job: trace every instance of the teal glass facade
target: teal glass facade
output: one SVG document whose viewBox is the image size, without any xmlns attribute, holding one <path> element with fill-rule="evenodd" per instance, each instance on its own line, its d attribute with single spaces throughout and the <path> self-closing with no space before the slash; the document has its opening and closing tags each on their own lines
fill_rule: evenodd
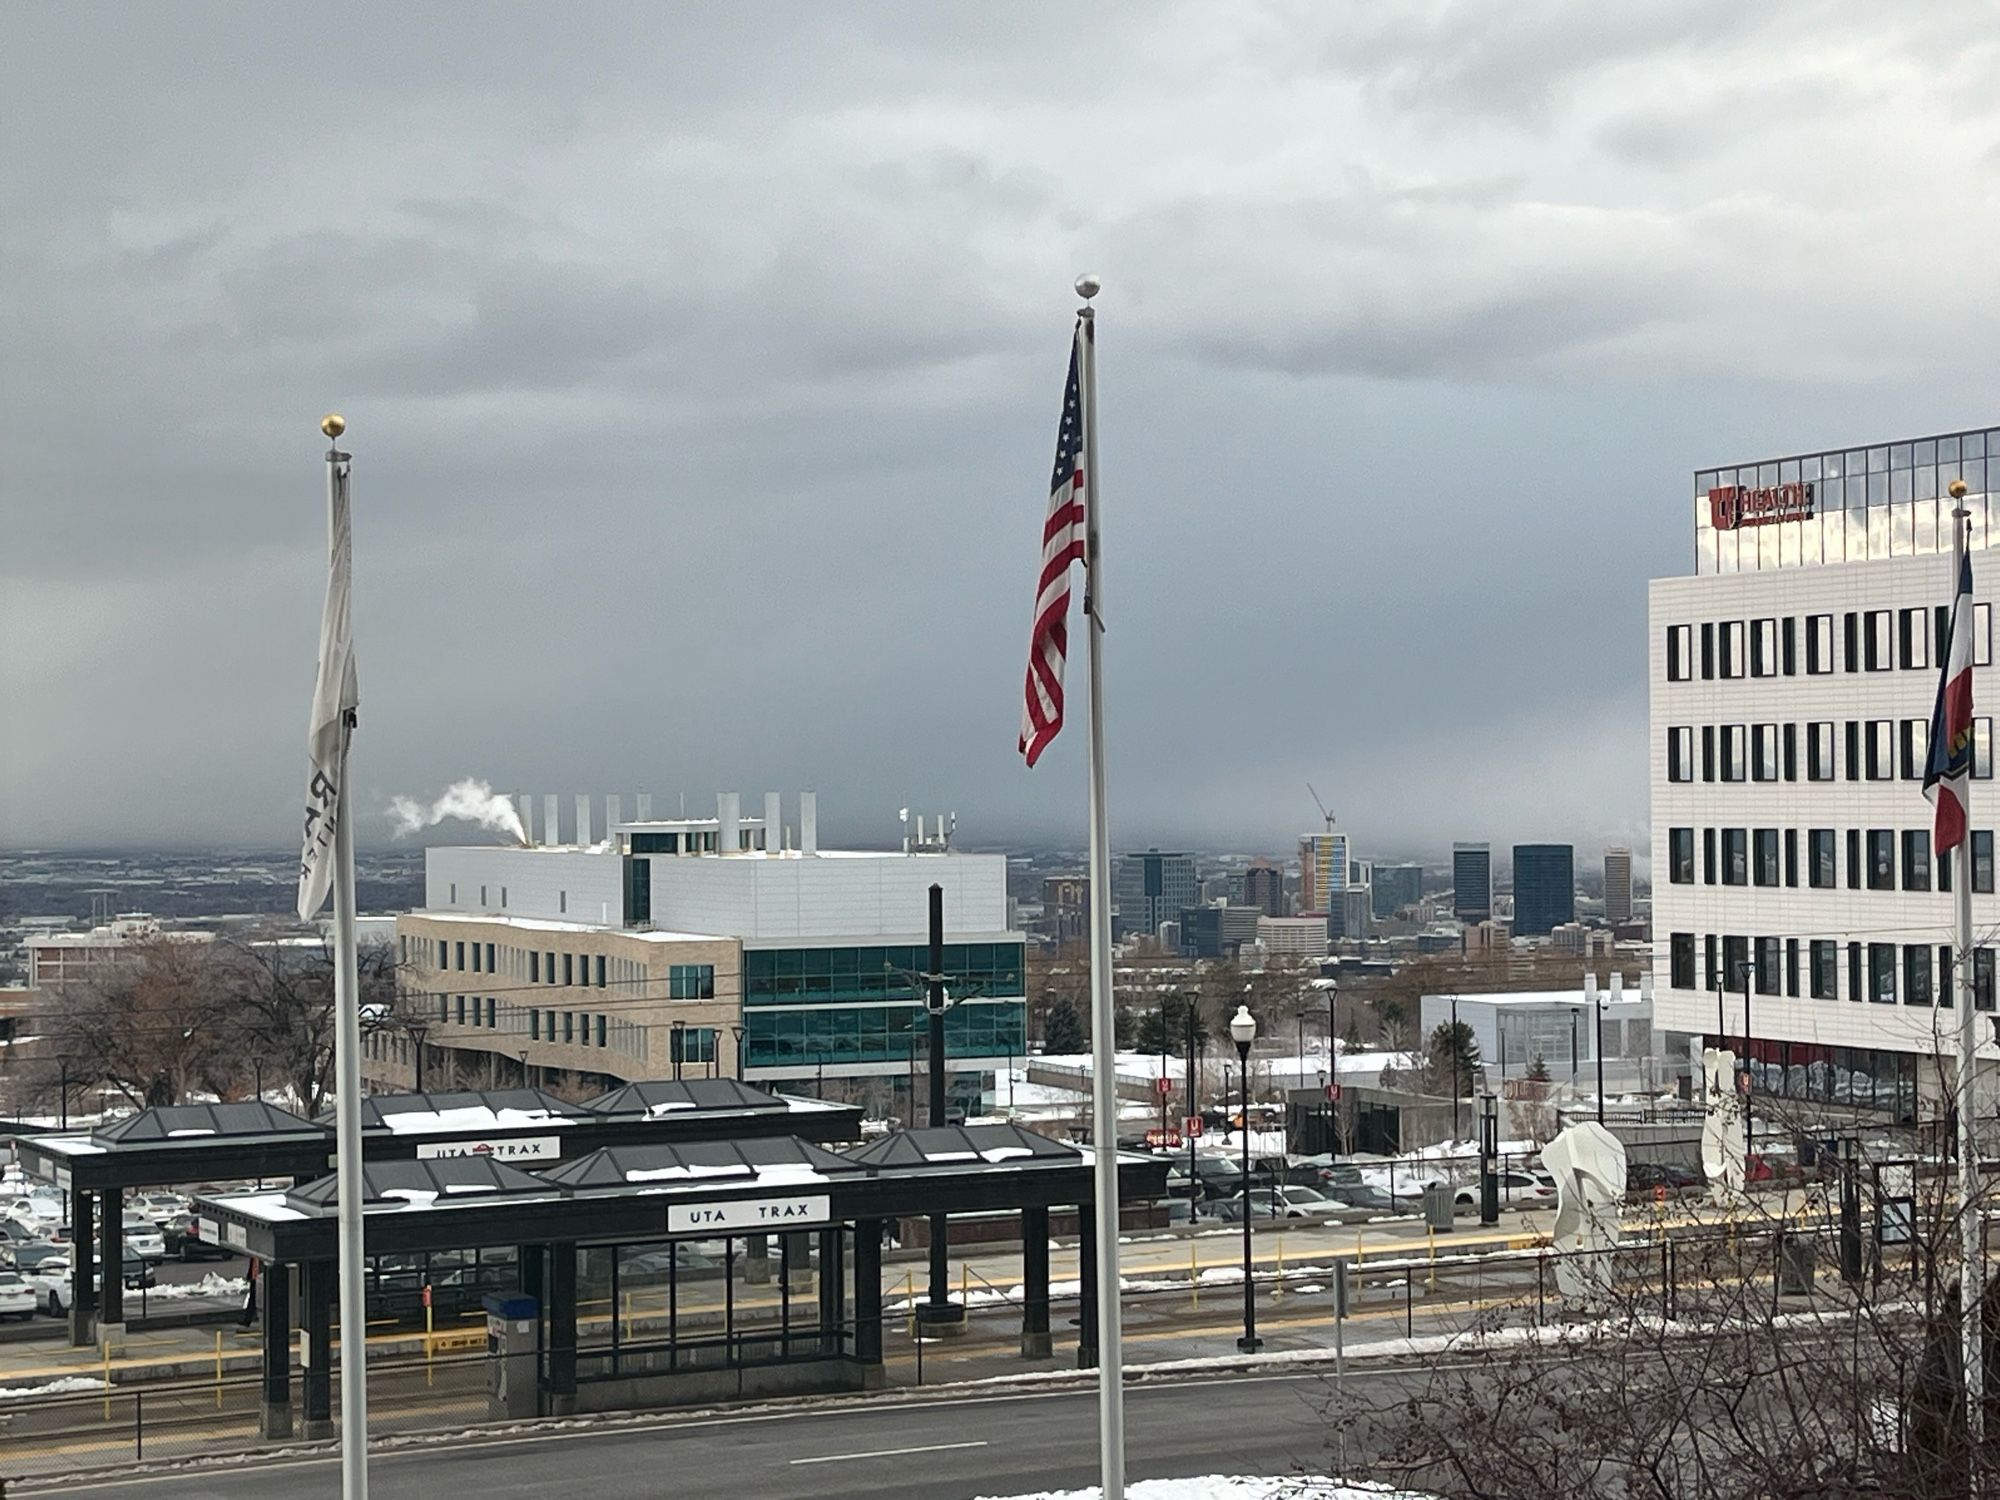
<svg viewBox="0 0 2000 1500">
<path fill-rule="evenodd" d="M 928 951 L 919 945 L 745 951 L 742 958 L 746 1065 L 761 1067 L 903 1061 L 925 1050 L 927 1018 L 919 991 Z M 1024 951 L 1020 943 L 946 944 L 945 967 L 950 988 L 967 996 L 946 1013 L 946 1053 L 951 1058 L 1000 1057 L 1025 1051 Z"/>
</svg>

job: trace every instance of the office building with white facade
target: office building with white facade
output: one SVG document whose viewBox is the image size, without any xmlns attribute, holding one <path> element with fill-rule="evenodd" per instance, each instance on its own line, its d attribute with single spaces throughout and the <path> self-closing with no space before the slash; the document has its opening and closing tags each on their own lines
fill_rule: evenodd
<svg viewBox="0 0 2000 1500">
<path fill-rule="evenodd" d="M 397 919 L 398 953 L 419 1035 L 385 1029 L 369 1047 L 375 1080 L 408 1087 L 414 1080 L 412 1045 L 425 1045 L 430 1087 L 547 1081 L 569 1074 L 595 1088 L 648 1079 L 724 1075 L 798 1090 L 844 1081 L 843 1093 L 899 1109 L 924 1082 L 927 1042 L 922 977 L 927 968 L 928 888 L 943 887 L 949 1071 L 954 1098 L 974 1107 L 998 1060 L 1025 1050 L 1024 936 L 1008 928 L 1005 856 L 952 852 L 942 839 L 894 853 L 819 849 L 815 796 L 804 793 L 798 804 L 796 841 L 784 834 L 779 795 L 767 794 L 763 818 L 744 817 L 737 794 L 720 795 L 715 817 L 620 822 L 613 810 L 598 841 L 582 826 L 578 843 L 439 847 L 426 851 L 426 905 Z"/>
<path fill-rule="evenodd" d="M 1649 606 L 1653 924 L 1658 1024 L 1678 1051 L 1719 1038 L 1748 1057 L 1757 1088 L 1915 1118 L 1941 1095 L 1936 1058 L 1956 1048 L 1951 989 L 1954 870 L 1931 852 L 1932 812 L 1920 786 L 1951 591 L 1950 482 L 1967 482 L 1975 595 L 1975 758 L 1971 796 L 1974 932 L 1990 935 L 1999 921 L 1992 834 L 2000 815 L 1993 775 L 1992 602 L 2000 573 L 2000 505 L 1989 511 L 1988 452 L 2000 453 L 2000 433 L 1980 430 L 1698 471 L 1692 489 L 1695 564 L 1690 576 L 1654 581 Z M 1977 1008 L 1994 1008 L 1994 948 L 1981 942 L 1972 965 Z M 1991 1031 L 1982 1025 L 1982 1056 L 1992 1057 Z"/>
</svg>

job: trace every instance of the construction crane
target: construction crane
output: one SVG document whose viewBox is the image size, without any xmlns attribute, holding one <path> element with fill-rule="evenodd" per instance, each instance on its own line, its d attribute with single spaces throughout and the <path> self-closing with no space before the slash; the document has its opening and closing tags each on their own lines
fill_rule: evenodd
<svg viewBox="0 0 2000 1500">
<path fill-rule="evenodd" d="M 1307 785 L 1309 793 L 1313 798 L 1324 820 L 1327 832 L 1331 834 L 1336 820 L 1334 815 L 1329 812 L 1326 806 L 1309 781 Z"/>
</svg>

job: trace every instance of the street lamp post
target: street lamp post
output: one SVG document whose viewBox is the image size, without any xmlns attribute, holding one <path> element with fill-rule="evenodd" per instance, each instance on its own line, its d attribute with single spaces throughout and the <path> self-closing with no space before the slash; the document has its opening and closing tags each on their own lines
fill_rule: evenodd
<svg viewBox="0 0 2000 1500">
<path fill-rule="evenodd" d="M 406 1025 L 414 1046 L 414 1089 L 419 1095 L 425 1091 L 425 1071 L 427 1034 L 430 1028 L 427 1022 L 411 1022 Z"/>
<path fill-rule="evenodd" d="M 1604 1122 L 1605 1092 L 1603 1028 L 1604 999 L 1601 995 L 1595 998 L 1594 1015 L 1593 1048 L 1595 1055 L 1597 1078 L 1597 1099 L 1596 1120 L 1601 1126 Z"/>
<path fill-rule="evenodd" d="M 65 1057 L 58 1057 L 60 1077 L 59 1128 L 68 1130 L 69 1080 L 69 1060 Z"/>
<path fill-rule="evenodd" d="M 1197 1136 L 1195 1132 L 1201 1112 L 1197 1055 L 1197 1023 L 1196 1002 L 1187 999 L 1184 1003 L 1186 1062 L 1184 1125 L 1188 1155 L 1189 1218 L 1192 1223 L 1198 1216 L 1200 1196 L 1200 1183 L 1196 1172 Z"/>
<path fill-rule="evenodd" d="M 1461 1077 L 1461 1051 L 1459 1039 L 1458 997 L 1454 994 L 1450 999 L 1451 1032 L 1450 1036 L 1453 1066 L 1453 1118 L 1452 1137 L 1454 1141 L 1460 1139 L 1459 1126 L 1459 1103 L 1462 1090 Z"/>
<path fill-rule="evenodd" d="M 746 1030 L 745 1026 L 739 1023 L 731 1026 L 735 1047 L 735 1057 L 736 1079 L 741 1082 L 745 1076 L 745 1061 L 743 1043 Z"/>
<path fill-rule="evenodd" d="M 1752 1042 L 1751 1031 L 1751 988 L 1752 964 L 1747 958 L 1739 964 L 1739 975 L 1743 996 L 1744 1018 L 1743 1047 L 1745 1071 L 1751 1074 L 1751 1085 L 1754 1089 L 1755 1076 L 1751 1061 Z"/>
<path fill-rule="evenodd" d="M 1236 1344 L 1241 1353 L 1255 1353 L 1262 1349 L 1262 1340 L 1256 1335 L 1252 1251 L 1252 1202 L 1250 1196 L 1250 1169 L 1248 1087 L 1250 1050 L 1257 1034 L 1257 1024 L 1246 1005 L 1240 1005 L 1229 1025 L 1230 1035 L 1237 1045 L 1242 1080 L 1239 1097 L 1241 1101 L 1242 1161 L 1244 1332 Z"/>
<path fill-rule="evenodd" d="M 671 1024 L 670 1033 L 673 1075 L 674 1081 L 681 1081 L 684 1055 L 684 1040 L 687 1022 L 675 1019 Z"/>
</svg>

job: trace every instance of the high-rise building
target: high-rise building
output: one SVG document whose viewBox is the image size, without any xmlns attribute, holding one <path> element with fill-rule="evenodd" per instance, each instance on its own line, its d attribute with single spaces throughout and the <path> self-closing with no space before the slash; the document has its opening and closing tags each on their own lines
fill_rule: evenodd
<svg viewBox="0 0 2000 1500">
<path fill-rule="evenodd" d="M 1423 866 L 1416 864 L 1391 864 L 1376 861 L 1372 870 L 1373 915 L 1378 918 L 1389 918 L 1402 910 L 1418 906 L 1423 897 Z"/>
<path fill-rule="evenodd" d="M 1613 846 L 1606 849 L 1603 858 L 1603 873 L 1605 916 L 1606 922 L 1614 925 L 1629 921 L 1633 913 L 1632 874 L 1632 854 L 1629 848 Z"/>
<path fill-rule="evenodd" d="M 1263 913 L 1255 908 L 1225 903 L 1214 903 L 1181 909 L 1178 920 L 1178 950 L 1189 957 L 1218 959 L 1235 956 L 1244 946 L 1257 942 Z"/>
<path fill-rule="evenodd" d="M 1043 930 L 1059 944 L 1086 941 L 1089 925 L 1089 883 L 1087 873 L 1066 873 L 1044 877 L 1042 884 Z"/>
<path fill-rule="evenodd" d="M 1363 883 L 1349 886 L 1341 892 L 1328 918 L 1329 937 L 1362 940 L 1372 935 L 1372 901 L 1371 888 Z"/>
<path fill-rule="evenodd" d="M 1116 870 L 1114 888 L 1118 909 L 1118 928 L 1121 934 L 1157 935 L 1161 922 L 1178 919 L 1183 908 L 1197 906 L 1200 901 L 1200 882 L 1192 853 L 1151 851 L 1121 855 Z"/>
<path fill-rule="evenodd" d="M 1513 934 L 1524 937 L 1548 935 L 1554 927 L 1575 921 L 1574 850 L 1569 844 L 1516 844 L 1513 849 Z"/>
<path fill-rule="evenodd" d="M 1755 1087 L 1876 1110 L 1906 1121 L 1948 1108 L 1933 1065 L 1948 972 L 1955 898 L 1931 844 L 1932 812 L 1919 790 L 1952 583 L 1950 483 L 1963 479 L 1973 552 L 1974 767 L 1971 890 L 1975 934 L 1992 934 L 2000 921 L 1995 889 L 1992 707 L 2000 698 L 1992 663 L 1992 610 L 2000 569 L 2000 426 L 1698 471 L 1679 502 L 1691 509 L 1694 563 L 1689 575 L 1653 581 L 1648 602 L 1656 1016 L 1671 1049 L 1717 1038 L 1751 1057 Z M 1978 937 L 1970 971 L 1977 1009 L 1994 1007 L 1994 949 Z M 1744 1022 L 1746 977 L 1753 1015 Z"/>
<path fill-rule="evenodd" d="M 1485 920 L 1493 915 L 1493 892 L 1490 844 L 1483 842 L 1458 842 L 1453 845 L 1453 913 L 1461 921 L 1472 925 Z"/>
<path fill-rule="evenodd" d="M 1308 835 L 1300 839 L 1301 889 L 1300 894 L 1301 912 L 1331 912 L 1337 903 L 1338 893 L 1346 888 L 1350 855 L 1349 838 L 1344 832 L 1329 830 L 1323 833 Z"/>
<path fill-rule="evenodd" d="M 1283 873 L 1278 865 L 1266 858 L 1253 861 L 1245 870 L 1243 881 L 1243 904 L 1256 908 L 1267 916 L 1280 917 L 1285 915 Z"/>
</svg>

